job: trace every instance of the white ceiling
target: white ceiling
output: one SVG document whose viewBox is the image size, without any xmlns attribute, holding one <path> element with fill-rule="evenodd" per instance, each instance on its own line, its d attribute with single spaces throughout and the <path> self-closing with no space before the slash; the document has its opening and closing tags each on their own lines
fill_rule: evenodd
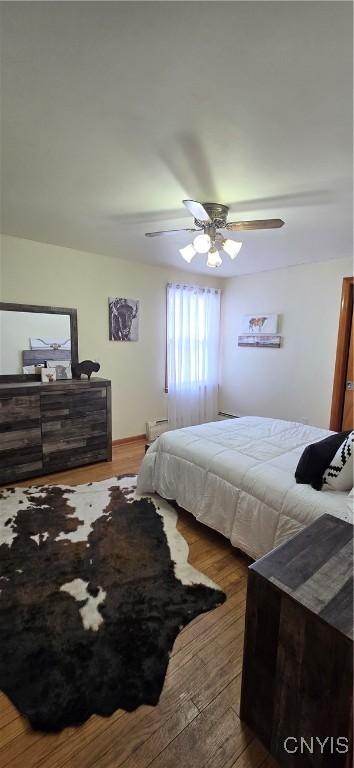
<svg viewBox="0 0 354 768">
<path fill-rule="evenodd" d="M 144 237 L 144 231 L 193 226 L 180 201 L 186 197 L 232 204 L 230 219 L 281 217 L 287 222 L 281 230 L 243 233 L 241 253 L 233 263 L 226 256 L 218 276 L 260 271 L 292 264 L 349 256 L 352 251 L 352 4 L 348 2 L 174 2 L 67 2 L 49 3 L 2 3 L 3 50 L 2 55 L 2 232 L 32 239 L 154 264 L 185 266 L 177 250 L 192 239 L 185 234 L 150 240 Z M 204 256 L 196 257 L 190 271 L 206 271 Z"/>
</svg>

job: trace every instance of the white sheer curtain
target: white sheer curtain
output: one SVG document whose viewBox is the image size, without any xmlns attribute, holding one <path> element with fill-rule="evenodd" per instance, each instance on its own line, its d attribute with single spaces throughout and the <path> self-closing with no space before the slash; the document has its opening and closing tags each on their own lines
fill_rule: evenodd
<svg viewBox="0 0 354 768">
<path fill-rule="evenodd" d="M 218 410 L 219 348 L 220 308 L 220 290 L 180 284 L 167 284 L 167 363 L 168 385 L 168 418 L 170 427 L 181 427 L 215 420 Z"/>
</svg>

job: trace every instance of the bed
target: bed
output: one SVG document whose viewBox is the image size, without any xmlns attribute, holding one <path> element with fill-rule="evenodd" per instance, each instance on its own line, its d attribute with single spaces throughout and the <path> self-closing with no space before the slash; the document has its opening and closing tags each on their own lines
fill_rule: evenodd
<svg viewBox="0 0 354 768">
<path fill-rule="evenodd" d="M 329 435 L 330 431 L 294 422 L 256 417 L 243 417 L 214 422 L 167 432 L 160 436 L 147 451 L 138 476 L 137 493 L 141 495 L 157 493 L 165 499 L 174 500 L 201 522 L 226 536 L 234 545 L 255 560 L 290 538 L 325 512 L 352 522 L 348 493 L 330 490 L 316 491 L 309 486 L 296 484 L 294 475 L 297 464 L 305 446 Z"/>
</svg>

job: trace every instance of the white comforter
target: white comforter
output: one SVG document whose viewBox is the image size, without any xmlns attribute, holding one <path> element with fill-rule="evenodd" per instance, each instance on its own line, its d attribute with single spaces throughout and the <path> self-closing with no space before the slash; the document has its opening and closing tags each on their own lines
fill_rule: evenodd
<svg viewBox="0 0 354 768">
<path fill-rule="evenodd" d="M 233 545 L 256 559 L 291 537 L 322 514 L 327 512 L 352 522 L 347 493 L 327 490 L 315 491 L 308 485 L 296 485 L 294 473 L 304 447 L 331 434 L 329 431 L 297 423 L 256 417 L 244 417 L 200 425 L 168 432 L 159 437 L 145 455 L 138 479 L 137 493 L 144 494 L 156 492 L 166 499 L 172 499 L 202 522 L 228 537 Z"/>
</svg>

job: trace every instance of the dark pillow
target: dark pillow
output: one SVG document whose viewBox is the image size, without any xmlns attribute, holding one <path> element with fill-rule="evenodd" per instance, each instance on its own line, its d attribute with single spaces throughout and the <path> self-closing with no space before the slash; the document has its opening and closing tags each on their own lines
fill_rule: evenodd
<svg viewBox="0 0 354 768">
<path fill-rule="evenodd" d="M 296 469 L 295 473 L 296 483 L 309 484 L 316 490 L 321 490 L 323 483 L 323 475 L 330 464 L 338 449 L 350 432 L 350 430 L 344 432 L 336 433 L 320 441 L 307 446 L 303 452 Z"/>
</svg>

